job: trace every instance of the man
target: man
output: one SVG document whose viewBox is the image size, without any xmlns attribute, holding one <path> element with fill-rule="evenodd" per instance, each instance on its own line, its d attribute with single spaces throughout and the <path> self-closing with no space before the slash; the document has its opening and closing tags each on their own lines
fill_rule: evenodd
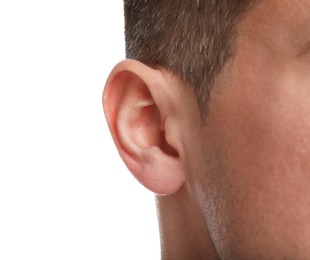
<svg viewBox="0 0 310 260">
<path fill-rule="evenodd" d="M 197 0 L 169 1 L 125 0 L 125 25 L 127 60 L 116 65 L 107 81 L 103 97 L 104 110 L 114 140 L 120 154 L 128 168 L 140 183 L 156 194 L 161 234 L 162 259 L 310 259 L 310 0 Z"/>
</svg>

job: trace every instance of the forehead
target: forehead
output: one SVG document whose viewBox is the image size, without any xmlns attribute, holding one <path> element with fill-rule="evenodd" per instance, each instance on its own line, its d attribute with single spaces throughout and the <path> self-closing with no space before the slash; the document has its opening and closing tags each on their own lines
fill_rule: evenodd
<svg viewBox="0 0 310 260">
<path fill-rule="evenodd" d="M 294 11 L 298 11 L 299 13 L 300 14 L 307 15 L 309 8 L 308 10 L 306 9 L 310 7 L 310 3 L 309 0 L 269 0 L 267 1 L 265 0 L 265 5 L 270 7 L 271 9 L 276 10 L 274 9 L 280 10 L 287 13 L 288 16 L 294 17 Z"/>
<path fill-rule="evenodd" d="M 247 38 L 259 40 L 265 46 L 277 48 L 292 46 L 296 46 L 310 42 L 310 0 L 263 0 L 251 10 L 249 12 L 244 20 L 240 25 L 241 29 L 240 33 L 245 34 Z"/>
<path fill-rule="evenodd" d="M 279 27 L 284 26 L 293 29 L 297 25 L 304 25 L 309 27 L 310 17 L 310 0 L 263 0 L 254 8 L 252 13 L 253 17 L 257 19 L 262 22 L 268 22 L 272 24 L 276 23 Z"/>
<path fill-rule="evenodd" d="M 277 19 L 278 21 L 278 25 L 280 26 L 279 22 L 283 23 L 283 25 L 292 30 L 297 28 L 295 27 L 303 25 L 309 28 L 310 16 L 310 0 L 269 0 L 265 1 L 264 8 L 268 15 L 271 21 Z"/>
</svg>

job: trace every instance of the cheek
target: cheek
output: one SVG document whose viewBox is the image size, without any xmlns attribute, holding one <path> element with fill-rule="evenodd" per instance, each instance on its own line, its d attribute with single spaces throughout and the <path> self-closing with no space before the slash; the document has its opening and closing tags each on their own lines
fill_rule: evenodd
<svg viewBox="0 0 310 260">
<path fill-rule="evenodd" d="M 259 84 L 251 82 L 244 84 L 234 84 L 234 88 L 229 88 L 219 95 L 214 103 L 210 114 L 208 131 L 209 137 L 205 147 L 206 168 L 208 179 L 200 188 L 206 193 L 204 199 L 206 222 L 211 228 L 211 233 L 223 256 L 227 257 L 231 254 L 241 257 L 259 256 L 263 251 L 264 256 L 274 257 L 274 250 L 278 249 L 277 256 L 303 253 L 310 252 L 310 107 L 310 79 L 291 73 L 285 73 Z M 253 255 L 241 255 L 251 251 Z M 214 184 L 210 185 L 210 178 Z"/>
</svg>

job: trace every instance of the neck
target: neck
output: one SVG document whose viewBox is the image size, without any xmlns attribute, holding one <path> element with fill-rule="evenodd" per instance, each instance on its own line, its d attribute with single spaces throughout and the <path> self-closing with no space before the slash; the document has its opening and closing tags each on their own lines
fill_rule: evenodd
<svg viewBox="0 0 310 260">
<path fill-rule="evenodd" d="M 192 200 L 189 191 L 184 186 L 178 193 L 164 197 L 157 197 L 157 203 L 161 240 L 161 260 L 169 260 L 173 259 L 184 260 L 190 259 L 194 260 L 205 259 L 219 259 L 215 251 L 210 238 L 207 227 L 197 204 L 193 198 Z"/>
</svg>

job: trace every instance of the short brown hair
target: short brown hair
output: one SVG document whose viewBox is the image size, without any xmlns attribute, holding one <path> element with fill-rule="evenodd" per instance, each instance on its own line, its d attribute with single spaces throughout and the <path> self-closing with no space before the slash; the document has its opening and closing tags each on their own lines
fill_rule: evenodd
<svg viewBox="0 0 310 260">
<path fill-rule="evenodd" d="M 233 41 L 236 34 L 235 29 L 236 25 L 254 0 L 124 0 L 125 26 L 126 52 L 127 58 L 135 59 L 153 67 L 162 67 L 172 72 L 181 78 L 185 84 L 193 87 L 202 116 L 204 117 L 206 110 L 206 106 L 210 97 L 210 91 L 214 81 L 215 76 L 220 72 L 226 62 L 232 55 L 234 50 Z"/>
</svg>

